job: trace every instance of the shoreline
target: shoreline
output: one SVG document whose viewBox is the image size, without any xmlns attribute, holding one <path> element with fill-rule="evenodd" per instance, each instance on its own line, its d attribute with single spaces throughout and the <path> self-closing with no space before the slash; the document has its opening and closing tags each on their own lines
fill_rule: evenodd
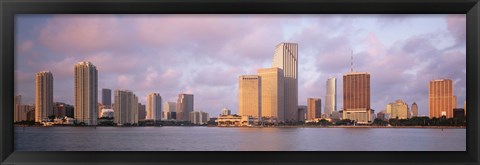
<svg viewBox="0 0 480 165">
<path fill-rule="evenodd" d="M 209 127 L 226 128 L 395 128 L 393 129 L 400 128 L 407 128 L 428 129 L 466 129 L 466 126 L 272 126 L 268 127 L 254 126 L 77 126 L 65 125 L 43 126 L 30 126 L 14 125 L 14 127 L 46 127 L 44 128 L 53 127 L 120 127 L 118 128 L 131 127 L 206 127 L 211 128 Z"/>
</svg>

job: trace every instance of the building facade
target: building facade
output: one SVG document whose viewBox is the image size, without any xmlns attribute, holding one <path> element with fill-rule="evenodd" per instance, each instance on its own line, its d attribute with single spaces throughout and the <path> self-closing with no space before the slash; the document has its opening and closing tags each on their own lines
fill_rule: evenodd
<svg viewBox="0 0 480 165">
<path fill-rule="evenodd" d="M 112 97 L 111 89 L 103 88 L 102 91 L 102 105 L 106 106 L 104 108 L 108 109 L 111 108 L 112 102 L 111 103 L 112 99 L 111 97 Z"/>
<path fill-rule="evenodd" d="M 194 102 L 194 95 L 192 94 L 183 94 L 183 93 L 178 95 L 177 103 L 176 108 L 176 120 L 183 121 L 189 121 L 189 116 L 190 112 L 193 112 Z"/>
<path fill-rule="evenodd" d="M 161 102 L 162 104 L 162 99 L 159 93 L 151 93 L 147 95 L 146 113 L 146 119 L 153 120 L 161 120 L 162 116 L 162 107 Z"/>
<path fill-rule="evenodd" d="M 430 81 L 429 88 L 429 117 L 432 118 L 434 117 L 439 118 L 445 115 L 448 119 L 453 117 L 453 108 L 455 108 L 454 102 L 453 89 L 453 84 L 452 80 L 448 79 L 440 79 L 438 80 L 434 80 Z"/>
<path fill-rule="evenodd" d="M 284 96 L 284 87 L 283 70 L 279 68 L 263 68 L 258 70 L 257 74 L 260 78 L 261 89 L 260 93 L 261 107 L 261 111 L 260 113 L 262 117 L 274 118 L 280 121 L 285 121 L 285 117 L 284 104 L 285 101 Z"/>
<path fill-rule="evenodd" d="M 298 114 L 298 70 L 298 43 L 281 43 L 276 46 L 272 63 L 272 67 L 277 67 L 283 70 L 284 84 L 284 100 L 285 121 L 296 121 Z"/>
<path fill-rule="evenodd" d="M 130 124 L 134 124 L 138 123 L 138 98 L 132 91 L 126 90 L 115 90 L 114 93 L 114 122 L 118 124 L 119 125 Z"/>
<path fill-rule="evenodd" d="M 308 98 L 307 101 L 308 110 L 307 113 L 307 120 L 312 120 L 316 118 L 321 118 L 321 99 L 319 98 Z"/>
<path fill-rule="evenodd" d="M 147 119 L 146 118 L 147 114 L 146 109 L 146 105 L 144 105 L 140 103 L 138 103 L 138 119 L 139 121 Z"/>
<path fill-rule="evenodd" d="M 63 118 L 67 116 L 68 117 L 72 117 L 67 115 L 69 115 L 68 112 L 73 111 L 74 106 L 64 103 L 60 102 L 56 102 L 54 105 L 53 114 L 57 118 Z"/>
<path fill-rule="evenodd" d="M 304 105 L 299 105 L 298 108 L 298 114 L 297 121 L 305 122 L 307 115 L 307 111 L 308 107 Z"/>
<path fill-rule="evenodd" d="M 242 116 L 251 116 L 257 118 L 261 117 L 261 80 L 260 76 L 256 75 L 244 75 L 239 77 L 239 81 L 238 102 L 238 106 L 239 115 Z"/>
<path fill-rule="evenodd" d="M 36 73 L 35 86 L 36 84 L 35 93 L 35 122 L 40 122 L 44 120 L 48 119 L 48 116 L 53 115 L 53 77 L 51 72 L 47 71 L 43 71 Z"/>
<path fill-rule="evenodd" d="M 412 117 L 417 117 L 418 115 L 418 105 L 414 102 L 411 107 Z"/>
<path fill-rule="evenodd" d="M 387 106 L 387 113 L 389 113 L 391 118 L 394 119 L 406 119 L 410 118 L 410 116 L 408 104 L 399 99 L 395 101 L 397 102 L 389 103 Z"/>
<path fill-rule="evenodd" d="M 223 108 L 220 115 L 231 115 L 231 111 L 225 107 L 226 108 Z"/>
<path fill-rule="evenodd" d="M 198 111 L 194 111 L 189 113 L 189 117 L 192 124 L 202 125 L 203 124 L 207 124 L 209 119 L 208 114 L 209 113 Z"/>
<path fill-rule="evenodd" d="M 162 119 L 167 120 L 175 119 L 176 118 L 172 118 L 172 113 L 177 113 L 175 112 L 176 110 L 176 103 L 174 102 L 166 102 L 164 103 L 163 114 Z"/>
<path fill-rule="evenodd" d="M 327 116 L 328 117 L 332 117 L 332 112 L 336 111 L 337 107 L 336 103 L 337 99 L 337 91 L 336 78 L 334 77 L 332 77 L 327 80 L 326 89 L 327 92 L 325 98 L 325 105 L 324 112 Z"/>
<path fill-rule="evenodd" d="M 74 106 L 75 118 L 77 123 L 84 123 L 87 125 L 97 125 L 98 111 L 98 105 L 97 107 L 98 99 L 98 72 L 96 68 L 92 63 L 88 62 L 80 62 L 75 65 L 74 94 Z"/>
<path fill-rule="evenodd" d="M 21 95 L 17 95 L 15 96 L 14 97 L 14 122 L 25 120 L 26 120 L 26 113 L 22 110 L 21 112 L 20 108 L 21 109 L 22 102 L 21 99 L 22 101 L 22 97 Z"/>
<path fill-rule="evenodd" d="M 371 122 L 370 94 L 370 74 L 365 72 L 352 72 L 344 75 L 343 78 L 343 119 L 348 119 L 353 120 L 360 124 L 366 124 Z"/>
</svg>

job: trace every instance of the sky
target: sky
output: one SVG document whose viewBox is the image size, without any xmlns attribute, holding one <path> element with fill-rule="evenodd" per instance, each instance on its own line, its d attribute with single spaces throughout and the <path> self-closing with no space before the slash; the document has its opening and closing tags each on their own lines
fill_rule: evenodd
<svg viewBox="0 0 480 165">
<path fill-rule="evenodd" d="M 457 107 L 462 107 L 466 97 L 466 18 L 464 14 L 457 15 L 15 15 L 15 93 L 22 96 L 22 104 L 33 104 L 35 95 L 35 73 L 44 70 L 52 71 L 54 81 L 54 101 L 68 103 L 73 105 L 74 65 L 81 61 L 90 61 L 98 68 L 98 95 L 101 102 L 101 88 L 132 90 L 138 97 L 141 103 L 145 104 L 147 94 L 153 92 L 160 93 L 163 102 L 167 101 L 176 102 L 179 93 L 194 94 L 194 110 L 208 112 L 212 117 L 220 114 L 222 108 L 226 107 L 234 113 L 238 113 L 238 76 L 257 73 L 257 69 L 271 67 L 275 45 L 284 42 L 298 43 L 298 77 L 299 105 L 306 105 L 309 97 L 322 98 L 322 113 L 326 92 L 326 82 L 329 77 L 337 77 L 337 107 L 342 109 L 342 76 L 350 71 L 351 58 L 353 53 L 353 70 L 359 72 L 369 72 L 371 76 L 371 108 L 378 112 L 385 109 L 388 103 L 401 99 L 410 106 L 415 101 L 419 108 L 419 115 L 428 115 L 428 86 L 430 80 L 448 78 L 454 81 L 454 93 L 457 97 Z"/>
</svg>

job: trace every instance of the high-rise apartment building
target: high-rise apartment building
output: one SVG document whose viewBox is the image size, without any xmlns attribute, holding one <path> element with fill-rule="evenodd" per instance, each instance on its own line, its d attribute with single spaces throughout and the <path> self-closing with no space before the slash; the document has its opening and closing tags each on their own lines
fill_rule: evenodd
<svg viewBox="0 0 480 165">
<path fill-rule="evenodd" d="M 279 121 L 285 121 L 285 117 L 284 104 L 285 100 L 284 97 L 284 87 L 283 70 L 279 68 L 261 68 L 263 69 L 258 69 L 258 73 L 257 73 L 260 78 L 261 89 L 260 93 L 261 107 L 261 112 L 260 113 L 262 117 L 266 117 L 271 119 L 275 119 Z"/>
<path fill-rule="evenodd" d="M 453 89 L 453 84 L 452 80 L 448 79 L 440 79 L 438 80 L 434 80 L 430 81 L 429 88 L 429 117 L 431 118 L 435 117 L 438 118 L 444 116 L 448 118 L 452 118 L 453 116 L 453 108 L 455 108 L 454 102 Z"/>
<path fill-rule="evenodd" d="M 321 99 L 319 98 L 308 98 L 307 101 L 307 109 L 308 107 L 307 116 L 307 120 L 312 120 L 316 118 L 321 118 Z"/>
<path fill-rule="evenodd" d="M 163 114 L 162 119 L 167 120 L 174 119 L 176 118 L 172 118 L 172 113 L 177 113 L 175 112 L 176 110 L 176 103 L 174 102 L 166 102 L 164 103 Z"/>
<path fill-rule="evenodd" d="M 387 106 L 387 112 L 390 114 L 390 118 L 395 119 L 406 119 L 410 118 L 409 109 L 408 104 L 399 99 L 395 101 L 397 102 L 391 103 L 390 102 Z"/>
<path fill-rule="evenodd" d="M 154 120 L 161 120 L 162 114 L 162 107 L 161 102 L 162 104 L 162 99 L 159 93 L 149 93 L 147 97 L 146 112 L 147 110 L 147 119 Z"/>
<path fill-rule="evenodd" d="M 412 117 L 417 117 L 418 115 L 418 105 L 414 102 L 411 107 Z"/>
<path fill-rule="evenodd" d="M 111 102 L 112 100 L 111 95 L 112 97 L 111 89 L 109 89 L 103 88 L 102 91 L 102 105 L 106 107 L 103 107 L 107 109 L 111 108 L 112 102 Z"/>
<path fill-rule="evenodd" d="M 365 72 L 351 72 L 343 75 L 343 119 L 355 120 L 357 123 L 362 124 L 370 123 L 371 118 L 370 97 L 370 74 Z"/>
<path fill-rule="evenodd" d="M 74 108 L 75 118 L 77 123 L 84 123 L 87 125 L 97 125 L 98 111 L 98 72 L 95 66 L 91 62 L 87 62 L 83 61 L 85 62 L 80 62 L 75 65 L 74 93 Z"/>
<path fill-rule="evenodd" d="M 257 75 L 242 75 L 244 76 L 239 76 L 239 89 L 238 93 L 239 101 L 238 105 L 239 105 L 238 111 L 240 116 L 249 116 L 257 118 L 261 118 L 261 77 Z"/>
<path fill-rule="evenodd" d="M 337 91 L 336 78 L 334 77 L 332 77 L 327 80 L 326 87 L 328 89 L 326 89 L 325 104 L 324 113 L 325 113 L 327 117 L 332 117 L 332 112 L 336 111 L 337 107 L 336 103 L 337 99 Z"/>
<path fill-rule="evenodd" d="M 284 84 L 284 101 L 285 121 L 296 121 L 298 114 L 298 72 L 298 43 L 281 43 L 276 46 L 272 63 L 272 67 L 277 67 L 283 70 Z"/>
<path fill-rule="evenodd" d="M 127 123 L 132 124 L 138 123 L 138 98 L 132 91 L 126 90 L 115 90 L 114 93 L 114 122 L 120 125 L 127 124 Z"/>
<path fill-rule="evenodd" d="M 36 84 L 35 93 L 35 122 L 40 122 L 48 118 L 48 116 L 53 115 L 53 77 L 51 72 L 47 71 L 42 71 L 37 73 L 36 72 L 35 86 Z"/>
<path fill-rule="evenodd" d="M 193 112 L 194 102 L 194 95 L 192 94 L 183 94 L 183 93 L 178 95 L 177 103 L 176 108 L 176 119 L 180 121 L 189 121 L 189 113 L 192 112 Z"/>
</svg>

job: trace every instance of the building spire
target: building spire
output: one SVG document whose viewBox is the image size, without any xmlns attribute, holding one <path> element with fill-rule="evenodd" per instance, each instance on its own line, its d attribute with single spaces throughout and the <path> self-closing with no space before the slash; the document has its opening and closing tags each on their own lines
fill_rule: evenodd
<svg viewBox="0 0 480 165">
<path fill-rule="evenodd" d="M 353 49 L 351 49 L 351 72 L 353 72 Z"/>
</svg>

